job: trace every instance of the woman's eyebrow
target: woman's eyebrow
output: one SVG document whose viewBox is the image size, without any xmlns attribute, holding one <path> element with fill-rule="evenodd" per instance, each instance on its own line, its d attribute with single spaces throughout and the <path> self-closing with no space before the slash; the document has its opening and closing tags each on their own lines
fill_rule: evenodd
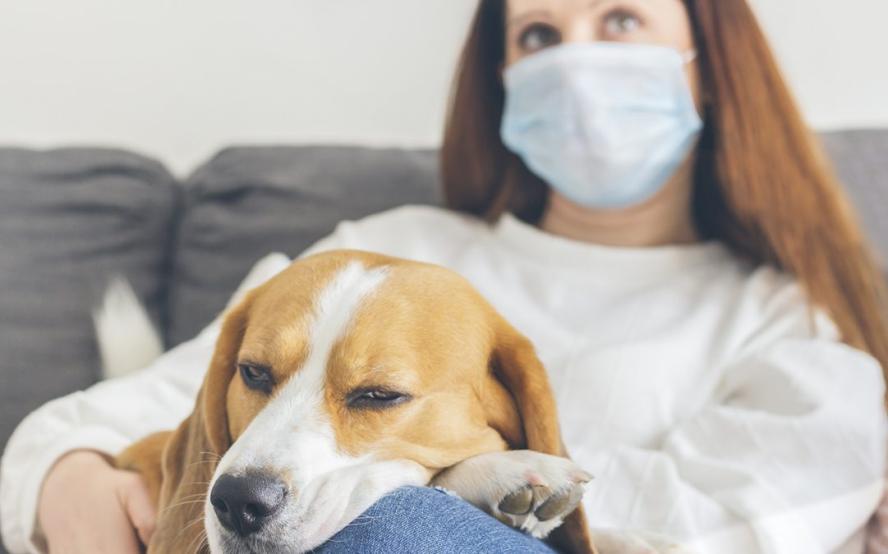
<svg viewBox="0 0 888 554">
<path fill-rule="evenodd" d="M 592 0 L 587 4 L 587 8 L 591 10 L 599 7 L 602 5 L 610 3 L 616 3 L 618 0 Z M 648 0 L 638 0 L 642 3 L 648 3 Z"/>
<path fill-rule="evenodd" d="M 527 19 L 538 18 L 551 18 L 552 16 L 550 11 L 542 9 L 537 9 L 518 14 L 508 19 L 507 26 L 512 26 L 517 25 Z M 593 10 L 604 4 L 611 3 L 615 0 L 591 0 L 587 5 L 587 9 Z"/>
<path fill-rule="evenodd" d="M 508 26 L 518 25 L 525 20 L 532 19 L 540 17 L 545 18 L 551 18 L 551 13 L 547 10 L 534 10 L 515 15 L 506 22 Z"/>
</svg>

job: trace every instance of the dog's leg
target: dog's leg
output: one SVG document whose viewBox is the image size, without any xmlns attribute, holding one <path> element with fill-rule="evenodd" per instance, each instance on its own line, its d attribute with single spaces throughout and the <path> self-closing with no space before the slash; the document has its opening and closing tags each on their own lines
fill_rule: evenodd
<svg viewBox="0 0 888 554">
<path fill-rule="evenodd" d="M 584 486 L 592 477 L 569 459 L 526 450 L 489 453 L 470 458 L 442 472 L 432 481 L 432 485 L 451 490 L 467 501 L 509 525 L 521 529 L 538 538 L 544 538 L 562 523 L 565 517 L 578 507 L 583 494 Z"/>
</svg>

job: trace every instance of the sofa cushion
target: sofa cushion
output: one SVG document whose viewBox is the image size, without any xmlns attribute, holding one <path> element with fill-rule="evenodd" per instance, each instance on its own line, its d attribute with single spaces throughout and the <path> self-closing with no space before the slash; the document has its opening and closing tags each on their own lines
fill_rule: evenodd
<svg viewBox="0 0 888 554">
<path fill-rule="evenodd" d="M 51 399 L 91 385 L 100 376 L 100 365 L 90 313 L 98 304 L 110 276 L 117 273 L 127 277 L 157 323 L 163 321 L 164 278 L 179 192 L 170 174 L 156 162 L 134 154 L 107 149 L 71 149 L 44 151 L 0 148 L 0 307 L 0 445 L 4 445 L 15 425 L 26 413 Z"/>
<path fill-rule="evenodd" d="M 230 295 L 255 261 L 273 250 L 295 256 L 331 232 L 340 220 L 358 218 L 404 204 L 436 203 L 436 156 L 435 152 L 351 147 L 283 147 L 241 147 L 225 149 L 196 172 L 186 183 L 187 209 L 181 223 L 173 275 L 173 288 L 169 300 L 170 325 L 167 334 L 170 344 L 177 344 L 192 337 L 222 309 Z"/>
</svg>

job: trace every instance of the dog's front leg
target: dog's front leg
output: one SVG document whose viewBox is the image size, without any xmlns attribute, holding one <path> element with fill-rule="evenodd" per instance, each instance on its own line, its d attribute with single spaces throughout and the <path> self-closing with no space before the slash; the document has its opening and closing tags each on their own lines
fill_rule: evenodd
<svg viewBox="0 0 888 554">
<path fill-rule="evenodd" d="M 485 454 L 470 458 L 440 473 L 430 484 L 453 491 L 465 500 L 509 525 L 523 530 L 538 538 L 544 538 L 561 524 L 564 519 L 578 506 L 583 494 L 583 486 L 591 479 L 590 475 L 568 459 L 530 451 L 508 451 Z M 655 534 L 613 530 L 593 530 L 594 543 L 599 554 L 694 554 L 690 550 L 673 541 Z"/>
<path fill-rule="evenodd" d="M 431 484 L 454 492 L 470 503 L 509 525 L 523 530 L 538 538 L 545 538 L 577 507 L 582 497 L 585 485 L 592 477 L 569 459 L 526 450 L 488 453 L 470 458 L 440 473 Z"/>
</svg>

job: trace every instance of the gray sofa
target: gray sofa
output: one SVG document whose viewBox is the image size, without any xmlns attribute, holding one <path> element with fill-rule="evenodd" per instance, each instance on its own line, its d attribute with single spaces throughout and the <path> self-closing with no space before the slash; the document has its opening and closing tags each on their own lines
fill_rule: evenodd
<svg viewBox="0 0 888 554">
<path fill-rule="evenodd" d="M 47 151 L 0 149 L 0 445 L 4 445 L 16 424 L 30 411 L 50 399 L 94 384 L 101 374 L 90 316 L 112 274 L 124 274 L 133 284 L 170 347 L 188 339 L 215 316 L 251 265 L 266 253 L 279 250 L 294 256 L 330 231 L 339 220 L 356 218 L 407 203 L 437 204 L 435 152 L 336 147 L 243 147 L 224 150 L 180 183 L 158 162 L 130 152 L 102 149 L 70 149 Z M 888 132 L 884 131 L 844 131 L 824 135 L 825 143 L 883 259 L 888 259 Z"/>
</svg>

